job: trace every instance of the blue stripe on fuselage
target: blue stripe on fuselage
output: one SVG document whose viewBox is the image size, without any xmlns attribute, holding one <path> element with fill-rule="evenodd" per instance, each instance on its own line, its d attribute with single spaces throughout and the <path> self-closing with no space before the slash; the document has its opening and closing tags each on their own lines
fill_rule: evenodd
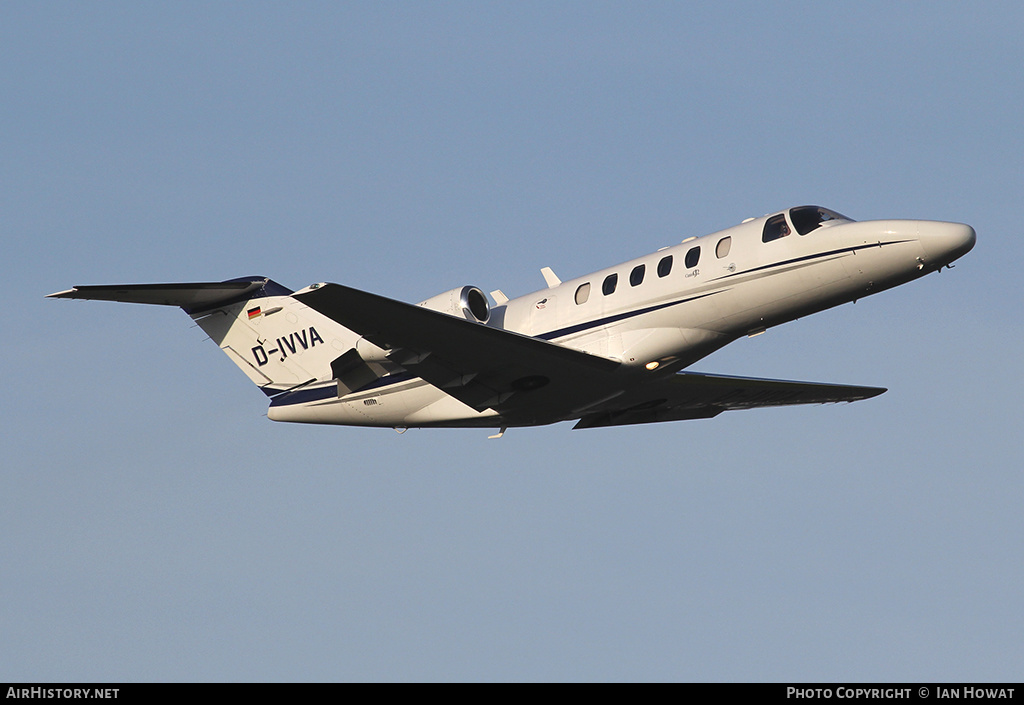
<svg viewBox="0 0 1024 705">
<path fill-rule="evenodd" d="M 706 297 L 726 290 L 723 289 L 657 305 L 618 314 L 577 324 L 571 326 L 535 336 L 537 338 L 545 340 L 551 340 L 584 331 L 589 329 L 606 325 L 630 318 Z"/>
<path fill-rule="evenodd" d="M 538 335 L 540 339 L 549 340 L 573 334 L 596 327 L 609 324 L 672 306 L 692 301 L 724 291 L 723 289 L 674 301 L 586 322 Z M 874 243 L 838 249 L 760 266 L 739 272 L 732 273 L 710 280 L 712 282 L 728 279 L 752 273 L 828 257 L 844 253 L 853 253 L 858 250 L 908 242 L 908 240 Z"/>
<path fill-rule="evenodd" d="M 690 302 L 728 290 L 719 290 L 664 303 L 583 322 L 535 336 L 539 339 L 549 341 L 666 308 Z M 281 392 L 264 388 L 264 392 L 273 397 L 269 406 L 282 406 L 308 403 L 337 397 L 337 386 L 333 384 L 329 386 L 298 390 L 290 392 Z M 852 253 L 858 250 L 908 242 L 908 240 L 874 243 L 844 248 L 769 264 L 722 276 L 710 281 L 718 281 L 756 272 L 845 253 Z M 361 393 L 374 389 L 380 389 L 418 378 L 413 373 L 405 372 L 380 378 L 356 391 Z"/>
<path fill-rule="evenodd" d="M 837 249 L 822 253 L 814 254 L 761 266 L 739 272 L 732 273 L 710 280 L 711 281 L 718 281 L 756 272 L 798 263 L 845 253 L 854 253 L 859 250 L 875 248 L 887 245 L 900 244 L 908 242 L 912 242 L 912 240 L 900 240 L 894 241 L 873 243 Z"/>
<path fill-rule="evenodd" d="M 326 400 L 332 398 L 337 398 L 337 385 L 333 383 L 327 386 L 280 393 L 264 391 L 271 394 L 276 394 L 271 401 L 270 406 L 282 406 L 300 404 Z M 412 380 L 418 378 L 409 372 L 403 372 L 379 378 L 354 392 L 361 393 Z"/>
</svg>

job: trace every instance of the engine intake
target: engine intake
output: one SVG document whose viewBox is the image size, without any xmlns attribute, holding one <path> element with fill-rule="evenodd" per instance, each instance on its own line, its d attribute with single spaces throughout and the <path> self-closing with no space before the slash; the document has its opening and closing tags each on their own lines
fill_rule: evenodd
<svg viewBox="0 0 1024 705">
<path fill-rule="evenodd" d="M 489 304 L 485 295 L 478 287 L 470 286 L 462 286 L 432 297 L 418 304 L 429 309 L 445 313 L 476 322 L 485 323 L 489 320 L 490 310 Z"/>
</svg>

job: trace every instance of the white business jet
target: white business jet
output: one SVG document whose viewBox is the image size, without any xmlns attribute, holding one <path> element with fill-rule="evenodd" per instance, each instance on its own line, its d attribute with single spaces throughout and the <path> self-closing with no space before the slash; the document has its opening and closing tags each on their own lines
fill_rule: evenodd
<svg viewBox="0 0 1024 705">
<path fill-rule="evenodd" d="M 886 389 L 702 374 L 683 370 L 728 343 L 809 314 L 868 296 L 944 268 L 973 248 L 976 232 L 966 224 L 912 220 L 855 221 L 823 207 L 801 206 L 760 218 L 564 282 L 545 266 L 546 289 L 510 300 L 499 290 L 492 292 L 493 307 L 479 288 L 464 285 L 413 305 L 336 284 L 322 282 L 294 292 L 265 277 L 250 277 L 215 283 L 146 284 L 78 287 L 49 296 L 181 306 L 246 375 L 270 397 L 269 418 L 277 421 L 381 427 L 483 427 L 504 429 L 576 420 L 576 429 L 714 417 L 726 410 L 860 400 L 882 394 Z"/>
</svg>

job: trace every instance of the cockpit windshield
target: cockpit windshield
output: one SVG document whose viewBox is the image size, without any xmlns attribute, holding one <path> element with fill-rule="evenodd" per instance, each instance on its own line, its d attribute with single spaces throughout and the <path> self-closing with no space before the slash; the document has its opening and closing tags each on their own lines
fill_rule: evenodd
<svg viewBox="0 0 1024 705">
<path fill-rule="evenodd" d="M 837 220 L 851 221 L 851 219 L 836 212 L 819 206 L 801 206 L 790 209 L 790 217 L 793 225 L 800 235 L 805 235 L 820 227 L 822 223 Z"/>
</svg>

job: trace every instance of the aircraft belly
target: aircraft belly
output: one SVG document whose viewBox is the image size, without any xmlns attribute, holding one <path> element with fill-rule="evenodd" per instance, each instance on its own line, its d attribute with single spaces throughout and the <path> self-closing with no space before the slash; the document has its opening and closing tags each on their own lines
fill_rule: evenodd
<svg viewBox="0 0 1024 705">
<path fill-rule="evenodd" d="M 484 425 L 478 422 L 487 419 L 495 419 L 494 424 L 485 424 L 496 426 L 500 425 L 497 420 L 498 414 L 492 410 L 488 409 L 483 412 L 478 412 L 450 395 L 443 394 L 417 410 L 410 413 L 405 417 L 403 425 L 410 427 L 428 426 L 467 425 L 475 426 Z M 456 422 L 470 422 L 465 424 Z"/>
<path fill-rule="evenodd" d="M 324 402 L 314 402 L 281 406 L 271 406 L 268 412 L 268 418 L 275 421 L 298 423 L 362 426 L 388 426 L 395 425 L 384 421 L 384 409 L 380 409 L 376 415 L 367 414 L 356 403 L 335 399 Z M 363 405 L 362 400 L 358 404 Z"/>
<path fill-rule="evenodd" d="M 267 413 L 270 420 L 303 423 L 365 426 L 389 426 L 400 425 L 408 410 L 404 397 L 396 392 L 387 393 L 374 392 L 347 396 L 339 399 L 335 395 L 326 399 L 285 405 L 272 405 Z"/>
<path fill-rule="evenodd" d="M 334 398 L 304 403 L 269 407 L 268 416 L 271 420 L 287 422 L 378 427 L 461 426 L 499 426 L 498 422 L 486 422 L 498 416 L 492 411 L 478 412 L 433 386 L 418 380 L 399 389 L 378 393 L 357 393 L 341 399 Z"/>
</svg>

